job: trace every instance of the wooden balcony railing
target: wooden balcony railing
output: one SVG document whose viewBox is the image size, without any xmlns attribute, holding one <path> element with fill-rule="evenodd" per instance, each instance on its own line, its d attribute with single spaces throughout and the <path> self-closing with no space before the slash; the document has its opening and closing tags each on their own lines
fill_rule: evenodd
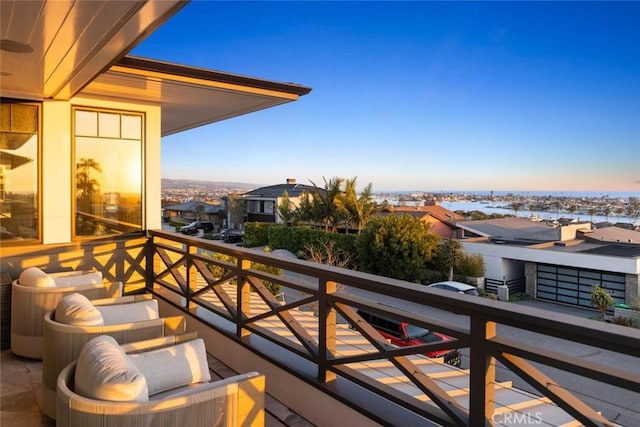
<svg viewBox="0 0 640 427">
<path fill-rule="evenodd" d="M 509 369 L 540 395 L 540 401 L 560 409 L 570 417 L 585 425 L 615 425 L 597 405 L 571 391 L 571 386 L 558 383 L 548 374 L 548 369 L 564 371 L 585 380 L 618 388 L 640 398 L 640 330 L 489 299 L 451 293 L 384 277 L 277 256 L 260 251 L 177 234 L 150 230 L 146 251 L 146 289 L 157 294 L 195 316 L 211 312 L 235 325 L 234 337 L 249 346 L 252 333 L 315 365 L 318 383 L 329 384 L 336 380 L 353 382 L 423 417 L 443 425 L 494 425 L 497 413 L 504 416 L 508 403 L 501 403 L 499 394 L 504 385 L 496 380 L 496 366 Z M 451 336 L 454 340 L 407 347 L 394 347 L 357 314 L 359 308 Z M 454 347 L 468 349 L 467 371 L 468 383 L 463 389 L 451 390 L 436 379 L 446 374 L 432 375 L 426 373 L 421 363 L 422 353 Z M 378 360 L 387 361 L 403 381 L 418 392 L 413 394 L 373 376 L 363 375 L 360 367 Z M 617 355 L 630 362 L 619 366 L 588 361 L 569 350 L 573 344 Z M 546 348 L 500 332 L 504 328 L 557 339 L 566 345 Z M 345 354 L 338 350 L 343 329 L 364 338 L 367 350 Z M 427 307 L 454 313 L 465 321 L 459 324 L 425 312 Z M 278 284 L 287 296 L 284 303 L 269 290 L 269 284 Z M 298 314 L 312 309 L 314 327 L 310 329 Z M 286 333 L 274 333 L 274 324 L 282 325 Z M 283 274 L 268 272 L 269 268 L 282 270 Z M 518 405 L 514 404 L 507 410 L 518 411 Z M 462 393 L 467 396 L 463 399 L 456 398 Z"/>
</svg>

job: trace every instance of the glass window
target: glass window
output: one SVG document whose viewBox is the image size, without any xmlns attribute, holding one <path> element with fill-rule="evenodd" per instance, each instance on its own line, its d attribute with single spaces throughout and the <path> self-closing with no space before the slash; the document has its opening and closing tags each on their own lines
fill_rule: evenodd
<svg viewBox="0 0 640 427">
<path fill-rule="evenodd" d="M 99 112 L 74 109 L 75 126 L 75 186 L 76 190 L 75 205 L 75 237 L 101 236 L 143 231 L 143 209 L 142 204 L 143 170 L 142 160 L 143 144 L 142 137 L 143 115 L 120 112 Z"/>
<path fill-rule="evenodd" d="M 39 162 L 38 158 L 39 142 L 39 105 L 2 99 L 0 105 L 0 240 L 2 244 L 27 240 L 39 240 L 40 227 L 38 218 L 39 196 Z"/>
</svg>

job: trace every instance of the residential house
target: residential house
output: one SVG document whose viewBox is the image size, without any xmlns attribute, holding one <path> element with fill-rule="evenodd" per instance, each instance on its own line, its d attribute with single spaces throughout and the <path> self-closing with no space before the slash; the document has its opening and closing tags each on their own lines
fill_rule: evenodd
<svg viewBox="0 0 640 427">
<path fill-rule="evenodd" d="M 312 185 L 298 184 L 294 178 L 288 178 L 284 184 L 277 184 L 258 188 L 248 192 L 243 195 L 246 205 L 246 222 L 259 222 L 284 223 L 284 220 L 279 213 L 279 209 L 282 205 L 284 198 L 287 197 L 293 209 L 299 207 L 303 193 L 312 194 L 318 189 Z"/>
<path fill-rule="evenodd" d="M 381 213 L 383 214 L 408 215 L 418 219 L 422 222 L 428 223 L 432 232 L 439 235 L 442 239 L 456 238 L 458 230 L 456 222 L 466 220 L 463 216 L 440 206 L 439 202 L 432 200 L 430 201 L 425 201 L 423 206 L 409 206 L 405 205 L 389 207 L 388 211 Z"/>
<path fill-rule="evenodd" d="M 198 220 L 213 222 L 214 226 L 219 228 L 223 227 L 224 217 L 224 210 L 220 204 L 215 205 L 197 201 L 189 201 L 181 204 L 167 206 L 163 208 L 163 216 L 166 221 L 170 221 L 186 223 Z"/>
<path fill-rule="evenodd" d="M 606 289 L 617 303 L 629 303 L 640 294 L 640 232 L 612 226 L 600 229 L 591 230 L 590 223 L 577 224 L 555 227 L 520 217 L 458 222 L 465 252 L 482 254 L 485 264 L 485 282 L 489 287 L 510 283 L 521 286 L 526 293 L 537 299 L 584 307 L 591 307 L 590 297 L 593 286 L 598 285 Z"/>
</svg>

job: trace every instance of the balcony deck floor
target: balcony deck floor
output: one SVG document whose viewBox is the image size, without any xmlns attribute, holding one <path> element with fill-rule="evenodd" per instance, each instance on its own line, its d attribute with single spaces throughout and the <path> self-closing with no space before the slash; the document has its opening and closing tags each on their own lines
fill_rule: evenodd
<svg viewBox="0 0 640 427">
<path fill-rule="evenodd" d="M 44 415 L 41 409 L 42 369 L 41 361 L 31 360 L 14 355 L 10 349 L 0 351 L 0 426 L 23 427 L 52 427 L 56 425 L 55 421 Z M 266 395 L 265 404 L 265 426 L 270 427 L 312 427 L 312 424 L 271 396 Z M 237 373 L 209 354 L 209 365 L 212 378 L 217 379 L 233 376 Z"/>
</svg>

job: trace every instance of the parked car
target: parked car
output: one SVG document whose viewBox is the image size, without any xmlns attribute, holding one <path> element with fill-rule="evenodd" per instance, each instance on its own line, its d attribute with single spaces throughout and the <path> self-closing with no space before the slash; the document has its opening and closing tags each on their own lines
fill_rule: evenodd
<svg viewBox="0 0 640 427">
<path fill-rule="evenodd" d="M 224 229 L 220 234 L 220 238 L 226 243 L 238 243 L 243 241 L 244 236 L 244 232 L 239 230 L 232 230 Z"/>
<path fill-rule="evenodd" d="M 427 286 L 433 288 L 442 289 L 459 293 L 476 296 L 480 295 L 476 287 L 471 285 L 459 282 L 453 281 L 444 281 L 442 282 L 434 283 Z"/>
<path fill-rule="evenodd" d="M 181 233 L 190 235 L 197 234 L 199 230 L 203 229 L 205 233 L 212 232 L 214 228 L 213 222 L 203 221 L 194 221 L 187 225 L 181 227 L 180 230 Z"/>
<path fill-rule="evenodd" d="M 408 346 L 445 341 L 450 341 L 454 339 L 446 335 L 431 331 L 418 326 L 412 325 L 406 322 L 384 317 L 361 310 L 357 310 L 358 314 L 367 322 L 373 326 L 384 338 L 390 340 L 391 343 L 398 346 Z M 431 358 L 443 358 L 444 362 L 457 367 L 461 366 L 461 357 L 459 349 L 448 349 L 428 352 L 425 355 Z"/>
</svg>

